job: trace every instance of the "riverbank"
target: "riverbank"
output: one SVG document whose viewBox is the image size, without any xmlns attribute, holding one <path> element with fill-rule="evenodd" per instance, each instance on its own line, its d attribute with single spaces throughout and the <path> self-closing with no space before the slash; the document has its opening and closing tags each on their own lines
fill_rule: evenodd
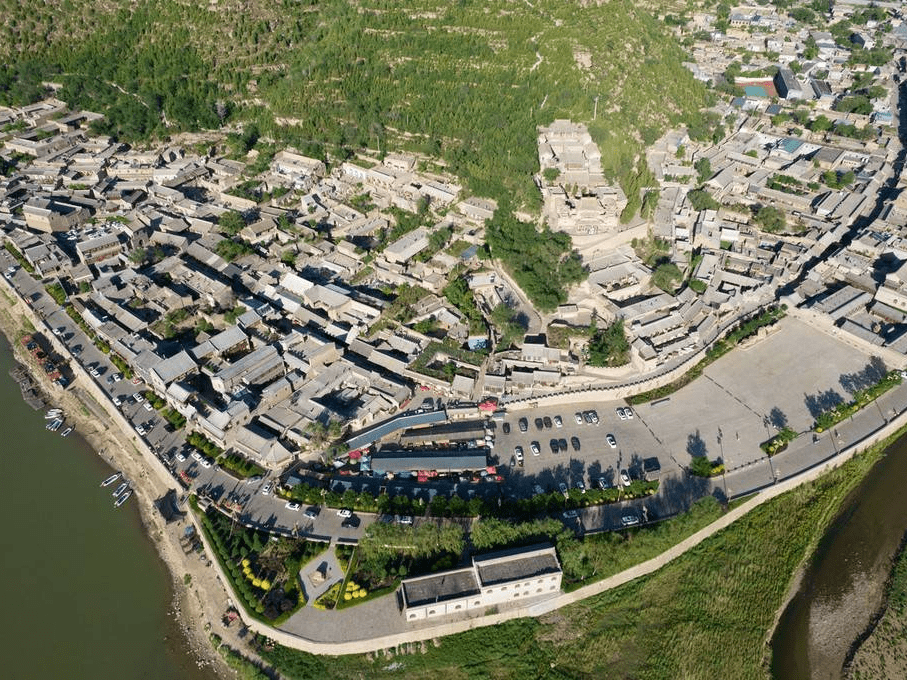
<svg viewBox="0 0 907 680">
<path fill-rule="evenodd" d="M 120 471 L 135 489 L 129 503 L 136 503 L 143 528 L 171 576 L 173 598 L 167 614 L 175 618 L 176 625 L 186 639 L 178 643 L 190 649 L 200 667 L 209 667 L 221 678 L 236 677 L 210 645 L 207 631 L 217 626 L 219 634 L 241 650 L 245 648 L 235 635 L 237 627 L 231 632 L 219 623 L 219 613 L 212 610 L 210 603 L 226 603 L 226 594 L 221 587 L 221 597 L 216 597 L 217 581 L 194 554 L 185 555 L 178 542 L 186 521 L 167 525 L 152 503 L 170 488 L 150 469 L 133 443 L 112 423 L 103 406 L 80 388 L 78 378 L 66 391 L 51 383 L 43 372 L 36 369 L 33 359 L 22 348 L 17 338 L 34 330 L 31 321 L 19 302 L 2 290 L 3 304 L 0 310 L 0 330 L 9 342 L 15 360 L 27 369 L 48 403 L 65 411 L 68 425 L 74 426 L 78 434 L 108 465 Z M 186 574 L 191 575 L 188 584 L 183 580 Z"/>
<path fill-rule="evenodd" d="M 884 680 L 907 677 L 907 549 L 907 542 L 902 542 L 899 554 L 895 561 L 886 589 L 885 602 L 870 630 L 866 631 L 864 639 L 859 643 L 845 669 L 845 677 L 849 680 Z"/>
</svg>

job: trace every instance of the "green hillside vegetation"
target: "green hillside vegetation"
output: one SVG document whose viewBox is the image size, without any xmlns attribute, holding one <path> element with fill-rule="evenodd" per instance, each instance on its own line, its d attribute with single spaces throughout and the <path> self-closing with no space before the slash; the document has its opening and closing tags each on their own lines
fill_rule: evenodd
<svg viewBox="0 0 907 680">
<path fill-rule="evenodd" d="M 21 103 L 39 98 L 41 80 L 63 83 L 60 96 L 73 106 L 109 112 L 110 119 L 97 127 L 127 139 L 143 139 L 168 132 L 256 121 L 262 136 L 321 157 L 327 152 L 345 156 L 360 147 L 385 150 L 402 147 L 439 156 L 473 193 L 496 198 L 511 196 L 515 206 L 536 207 L 539 196 L 530 178 L 537 171 L 536 126 L 564 117 L 586 122 L 600 145 L 605 172 L 630 187 L 641 150 L 671 124 L 700 123 L 698 108 L 706 103 L 706 91 L 680 63 L 687 59 L 660 20 L 630 0 L 612 0 L 600 4 L 547 0 L 519 3 L 504 0 L 320 1 L 220 0 L 217 4 L 156 0 L 138 4 L 128 0 L 45 0 L 33 3 L 0 0 L 0 101 Z M 591 121 L 594 98 L 599 97 L 597 119 Z"/>
</svg>

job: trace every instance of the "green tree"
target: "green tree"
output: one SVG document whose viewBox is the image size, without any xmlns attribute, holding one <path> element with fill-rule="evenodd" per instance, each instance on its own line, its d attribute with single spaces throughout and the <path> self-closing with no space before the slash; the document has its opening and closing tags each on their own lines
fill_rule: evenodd
<svg viewBox="0 0 907 680">
<path fill-rule="evenodd" d="M 694 169 L 698 172 L 697 179 L 698 183 L 702 184 L 713 175 L 710 160 L 704 157 L 697 160 L 694 165 Z"/>
<path fill-rule="evenodd" d="M 244 218 L 238 211 L 232 210 L 222 214 L 219 218 L 218 222 L 221 232 L 230 237 L 236 236 L 246 225 Z"/>
<path fill-rule="evenodd" d="M 626 364 L 629 360 L 629 354 L 630 346 L 625 334 L 622 320 L 618 319 L 606 328 L 595 333 L 588 343 L 588 363 L 592 366 L 618 366 Z"/>
<path fill-rule="evenodd" d="M 756 223 L 765 231 L 771 233 L 778 233 L 784 231 L 786 227 L 786 222 L 784 214 L 780 209 L 772 206 L 761 206 L 755 216 Z"/>
</svg>

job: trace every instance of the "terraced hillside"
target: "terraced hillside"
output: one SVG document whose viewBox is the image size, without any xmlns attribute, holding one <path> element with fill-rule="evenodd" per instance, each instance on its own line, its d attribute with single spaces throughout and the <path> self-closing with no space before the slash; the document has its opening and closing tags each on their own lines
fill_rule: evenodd
<svg viewBox="0 0 907 680">
<path fill-rule="evenodd" d="M 211 128 L 225 122 L 255 119 L 264 133 L 317 153 L 360 148 L 414 147 L 438 155 L 478 193 L 531 205 L 535 198 L 530 176 L 537 169 L 535 127 L 561 116 L 587 122 L 602 148 L 604 169 L 629 185 L 640 150 L 668 125 L 695 118 L 707 95 L 680 64 L 685 58 L 659 18 L 628 0 L 581 2 L 546 0 L 328 0 L 316 1 L 212 0 L 206 4 L 175 0 L 42 0 L 1 0 L 0 13 L 0 96 L 18 102 L 36 97 L 41 79 L 65 84 L 60 96 L 78 106 L 111 111 L 110 130 L 130 139 L 159 135 L 167 129 Z"/>
</svg>

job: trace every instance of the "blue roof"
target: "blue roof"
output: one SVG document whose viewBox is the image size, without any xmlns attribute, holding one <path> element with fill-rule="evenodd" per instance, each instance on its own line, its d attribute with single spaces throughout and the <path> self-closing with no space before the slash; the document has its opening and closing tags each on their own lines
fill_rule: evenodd
<svg viewBox="0 0 907 680">
<path fill-rule="evenodd" d="M 784 150 L 789 153 L 794 153 L 803 143 L 803 141 L 798 139 L 792 138 L 786 138 L 780 142 L 779 146 Z"/>
<path fill-rule="evenodd" d="M 353 450 L 367 446 L 398 430 L 445 421 L 447 417 L 445 410 L 435 410 L 434 411 L 412 412 L 401 414 L 358 433 L 347 440 L 348 450 Z"/>
<path fill-rule="evenodd" d="M 755 85 L 748 85 L 743 87 L 745 94 L 749 97 L 754 97 L 767 98 L 768 94 L 766 90 L 763 86 Z"/>
</svg>

